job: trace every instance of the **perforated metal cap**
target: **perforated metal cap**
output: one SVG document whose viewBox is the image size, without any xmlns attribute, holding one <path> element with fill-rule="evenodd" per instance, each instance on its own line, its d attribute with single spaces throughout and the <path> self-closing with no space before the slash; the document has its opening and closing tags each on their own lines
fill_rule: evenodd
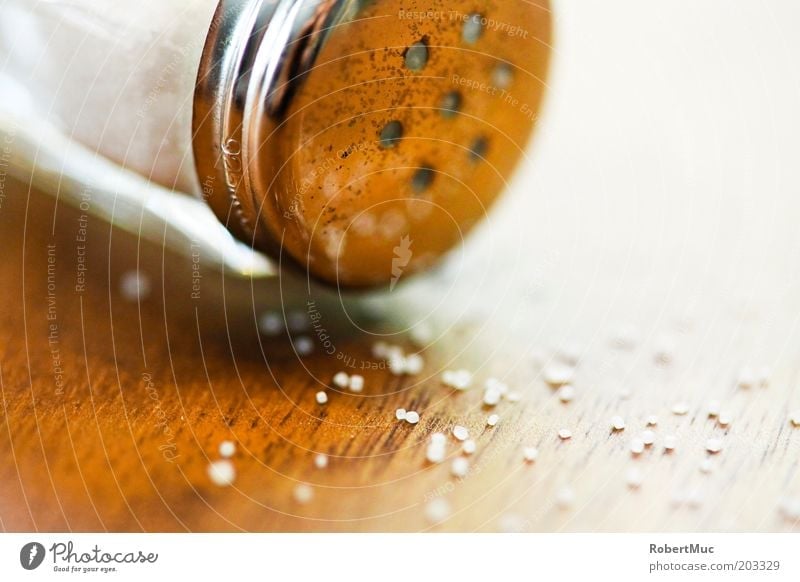
<svg viewBox="0 0 800 582">
<path fill-rule="evenodd" d="M 199 78 L 195 109 L 195 157 L 206 197 L 219 216 L 242 240 L 307 270 L 313 277 L 345 287 L 391 285 L 429 266 L 463 240 L 505 188 L 534 128 L 545 86 L 552 35 L 548 0 L 455 0 L 436 3 L 418 0 L 266 0 L 253 2 L 222 1 L 209 37 Z"/>
</svg>

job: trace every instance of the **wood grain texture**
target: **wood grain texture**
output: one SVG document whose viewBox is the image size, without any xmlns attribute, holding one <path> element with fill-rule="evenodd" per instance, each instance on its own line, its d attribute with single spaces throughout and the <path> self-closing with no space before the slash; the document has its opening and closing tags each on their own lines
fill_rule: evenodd
<svg viewBox="0 0 800 582">
<path fill-rule="evenodd" d="M 497 317 L 481 323 L 462 319 L 425 352 L 427 373 L 415 378 L 396 378 L 384 370 L 366 370 L 367 388 L 362 395 L 331 392 L 330 404 L 317 406 L 313 396 L 344 364 L 321 350 L 299 361 L 287 341 L 258 340 L 253 314 L 275 304 L 274 287 L 203 272 L 201 299 L 191 300 L 192 270 L 185 262 L 90 218 L 87 289 L 75 292 L 75 236 L 80 214 L 49 199 L 15 183 L 0 214 L 3 249 L 2 366 L 3 429 L 0 433 L 0 517 L 5 530 L 214 531 L 382 531 L 519 529 L 524 531 L 733 529 L 780 530 L 798 526 L 782 518 L 777 505 L 783 495 L 797 494 L 800 431 L 787 423 L 787 411 L 796 404 L 797 343 L 783 345 L 794 366 L 773 367 L 768 388 L 735 389 L 736 354 L 753 346 L 731 339 L 752 325 L 746 314 L 714 329 L 720 343 L 708 337 L 690 320 L 674 323 L 670 365 L 657 364 L 652 346 L 622 350 L 609 345 L 614 336 L 590 338 L 590 344 L 548 350 L 513 349 L 512 334 Z M 480 381 L 492 373 L 503 377 L 522 398 L 496 407 L 502 421 L 495 429 L 486 428 L 480 388 L 457 394 L 437 381 L 442 368 L 467 365 Z M 432 431 L 448 432 L 456 422 L 467 426 L 479 445 L 466 479 L 451 477 L 448 463 L 433 466 L 425 461 L 426 440 Z M 339 352 L 357 361 L 374 362 L 369 349 L 376 337 L 343 323 L 334 297 L 316 298 Z M 541 363 L 560 354 L 579 358 L 576 401 L 563 405 L 541 378 Z M 231 488 L 213 486 L 206 471 L 225 438 L 237 442 L 236 481 Z M 152 278 L 153 293 L 139 305 L 119 295 L 119 275 L 136 266 L 137 257 Z M 387 330 L 420 307 L 413 299 L 401 299 L 388 316 L 373 308 L 365 321 L 374 331 Z M 656 444 L 635 460 L 627 448 L 631 438 L 642 431 L 648 414 L 659 414 Z M 720 398 L 735 420 L 725 430 L 706 417 L 703 407 L 710 398 Z M 441 495 L 452 506 L 452 516 L 436 527 L 426 519 L 426 503 Z M 706 439 L 714 436 L 725 443 L 710 475 L 699 472 Z M 419 410 L 423 421 L 416 427 L 393 420 L 396 407 Z M 297 483 L 310 483 L 314 500 L 301 506 L 292 496 Z M 445 280 L 442 272 L 410 290 L 423 296 Z M 639 468 L 644 482 L 639 491 L 628 489 L 626 471 Z M 538 446 L 541 455 L 534 464 L 523 463 L 522 446 Z M 627 430 L 612 434 L 609 421 L 615 413 L 627 418 Z M 677 451 L 666 455 L 661 447 L 666 433 L 678 436 Z M 319 471 L 312 462 L 316 451 L 331 455 L 329 468 Z M 680 399 L 691 405 L 687 416 L 671 415 L 670 406 Z M 574 493 L 574 503 L 566 509 L 558 505 L 566 487 Z M 64 389 L 60 394 L 53 369 L 55 358 L 62 369 Z M 48 282 L 48 245 L 55 245 L 55 267 Z M 574 432 L 571 440 L 561 442 L 556 433 L 563 426 Z M 48 305 L 48 283 L 55 286 L 54 304 Z M 785 326 L 777 314 L 771 325 L 775 331 Z M 451 437 L 448 454 L 456 457 L 458 446 Z"/>
</svg>

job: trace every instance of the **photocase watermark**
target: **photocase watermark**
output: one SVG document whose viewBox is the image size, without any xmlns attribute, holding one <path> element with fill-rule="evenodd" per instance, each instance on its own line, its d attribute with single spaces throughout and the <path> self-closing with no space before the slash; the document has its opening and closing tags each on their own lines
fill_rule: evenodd
<svg viewBox="0 0 800 582">
<path fill-rule="evenodd" d="M 305 196 L 319 179 L 329 175 L 336 170 L 343 160 L 347 159 L 354 154 L 365 151 L 370 145 L 366 142 L 354 143 L 319 162 L 298 184 L 295 184 L 295 192 L 290 202 L 288 207 L 284 212 L 284 219 L 291 220 L 302 214 Z"/>
<path fill-rule="evenodd" d="M 56 271 L 57 257 L 55 244 L 47 244 L 46 310 L 47 330 L 48 347 L 51 360 L 51 368 L 55 389 L 55 395 L 60 396 L 64 395 L 65 385 L 63 363 L 60 346 L 60 330 L 58 321 L 57 298 Z"/>
<path fill-rule="evenodd" d="M 392 262 L 392 278 L 390 284 L 390 291 L 393 291 L 399 282 L 410 263 L 413 257 L 413 253 L 412 248 L 413 242 L 407 234 L 401 239 L 400 244 L 393 249 L 394 255 Z"/>
<path fill-rule="evenodd" d="M 52 571 L 58 573 L 87 574 L 107 574 L 119 572 L 123 566 L 145 565 L 154 564 L 159 560 L 159 554 L 154 552 L 146 552 L 138 549 L 118 551 L 114 550 L 105 550 L 96 544 L 88 549 L 79 549 L 72 540 L 65 542 L 56 542 L 46 549 L 44 545 L 38 542 L 28 542 L 21 548 L 19 556 L 20 564 L 23 569 L 30 571 L 37 569 L 44 564 L 45 560 L 49 557 Z"/>
<path fill-rule="evenodd" d="M 474 12 L 468 13 L 452 10 L 431 9 L 427 10 L 410 10 L 400 9 L 397 17 L 402 20 L 425 20 L 459 22 L 480 28 L 481 31 L 499 32 L 513 38 L 529 39 L 531 31 L 518 24 L 514 24 L 485 16 Z"/>
<path fill-rule="evenodd" d="M 201 261 L 202 259 L 200 250 L 202 249 L 197 241 L 193 241 L 191 245 L 192 275 L 191 300 L 199 300 L 201 297 L 202 269 Z"/>
<path fill-rule="evenodd" d="M 11 127 L 5 130 L 5 134 L 0 142 L 0 209 L 1 211 L 6 198 L 6 188 L 9 171 L 11 165 L 12 147 L 16 139 L 16 127 Z"/>
<path fill-rule="evenodd" d="M 89 221 L 89 214 L 91 210 L 92 194 L 91 188 L 86 187 L 81 193 L 79 205 L 82 214 L 78 217 L 78 226 L 75 239 L 75 247 L 77 264 L 76 267 L 75 292 L 80 295 L 86 291 L 86 284 L 88 271 L 87 258 L 87 252 Z"/>
<path fill-rule="evenodd" d="M 500 86 L 507 83 L 507 76 L 511 75 L 511 69 L 508 67 L 499 67 L 496 72 L 497 82 L 491 82 L 465 77 L 455 74 L 451 75 L 451 83 L 460 87 L 464 87 L 475 91 L 482 92 L 494 97 L 499 97 L 501 104 L 512 108 L 519 111 L 525 117 L 534 122 L 538 120 L 538 108 L 518 98 L 506 88 Z"/>
<path fill-rule="evenodd" d="M 154 406 L 154 414 L 156 421 L 156 427 L 163 435 L 165 439 L 158 448 L 165 460 L 170 463 L 174 463 L 180 456 L 178 451 L 174 433 L 169 424 L 167 415 L 162 406 L 160 395 L 153 379 L 149 373 L 146 372 L 142 374 L 142 382 L 143 386 Z"/>
</svg>

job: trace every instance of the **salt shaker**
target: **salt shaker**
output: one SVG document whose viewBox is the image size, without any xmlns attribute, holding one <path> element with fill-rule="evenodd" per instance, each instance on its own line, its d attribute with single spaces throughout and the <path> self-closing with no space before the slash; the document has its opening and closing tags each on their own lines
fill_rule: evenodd
<svg viewBox="0 0 800 582">
<path fill-rule="evenodd" d="M 249 248 L 328 283 L 353 288 L 390 285 L 428 267 L 464 239 L 505 188 L 535 126 L 545 88 L 550 53 L 551 19 L 548 0 L 278 0 L 4 0 L 0 5 L 0 126 L 11 146 L 14 167 L 25 167 L 63 197 L 121 224 L 164 235 L 163 220 L 176 245 L 200 238 L 226 261 L 261 269 L 258 259 L 244 259 Z M 240 244 L 224 239 L 230 232 Z"/>
</svg>

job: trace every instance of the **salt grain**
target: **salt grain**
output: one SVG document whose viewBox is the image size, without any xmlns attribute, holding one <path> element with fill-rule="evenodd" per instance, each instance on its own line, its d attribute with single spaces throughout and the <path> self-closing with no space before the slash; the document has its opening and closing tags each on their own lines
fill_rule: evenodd
<svg viewBox="0 0 800 582">
<path fill-rule="evenodd" d="M 149 277 L 145 274 L 134 271 L 130 271 L 123 274 L 120 281 L 120 292 L 124 299 L 131 302 L 135 302 L 146 299 L 150 295 L 152 286 Z"/>
<path fill-rule="evenodd" d="M 626 481 L 629 487 L 633 489 L 637 489 L 640 488 L 643 482 L 643 475 L 641 471 L 635 468 L 628 470 L 626 477 Z"/>
<path fill-rule="evenodd" d="M 722 448 L 722 442 L 718 439 L 709 439 L 706 443 L 706 449 L 709 453 L 714 454 L 721 452 Z"/>
<path fill-rule="evenodd" d="M 674 435 L 667 435 L 664 439 L 663 446 L 666 451 L 672 451 L 676 448 L 677 444 L 677 437 Z"/>
<path fill-rule="evenodd" d="M 748 367 L 746 367 L 740 370 L 737 380 L 737 386 L 742 389 L 748 389 L 754 386 L 757 382 L 755 374 L 753 370 Z"/>
<path fill-rule="evenodd" d="M 431 500 L 425 507 L 425 515 L 428 521 L 435 524 L 446 520 L 451 514 L 452 510 L 449 502 L 442 498 Z"/>
<path fill-rule="evenodd" d="M 709 459 L 705 459 L 700 465 L 700 471 L 706 474 L 708 474 L 712 472 L 714 468 L 714 463 Z"/>
<path fill-rule="evenodd" d="M 800 427 L 800 410 L 798 410 L 791 413 L 789 419 L 792 426 L 797 427 L 795 428 Z"/>
<path fill-rule="evenodd" d="M 568 384 L 561 387 L 558 391 L 557 395 L 560 401 L 564 403 L 569 403 L 574 399 L 575 395 L 575 388 L 571 385 Z"/>
<path fill-rule="evenodd" d="M 363 390 L 365 382 L 363 376 L 357 375 L 352 375 L 349 379 L 348 387 L 351 392 L 356 393 L 361 393 Z"/>
<path fill-rule="evenodd" d="M 468 371 L 463 369 L 454 371 L 449 369 L 442 374 L 442 383 L 457 390 L 466 390 L 472 385 L 472 374 Z"/>
<path fill-rule="evenodd" d="M 522 397 L 522 395 L 518 392 L 509 392 L 506 397 L 509 402 L 512 403 L 516 403 L 521 401 Z"/>
<path fill-rule="evenodd" d="M 259 318 L 259 329 L 262 334 L 266 336 L 273 337 L 280 335 L 284 330 L 284 321 L 282 316 L 276 312 L 265 312 Z"/>
<path fill-rule="evenodd" d="M 414 425 L 418 423 L 420 419 L 420 417 L 418 413 L 413 411 L 406 412 L 406 416 L 405 420 L 410 424 Z"/>
<path fill-rule="evenodd" d="M 327 393 L 323 391 L 319 391 L 316 395 L 316 402 L 321 405 L 326 404 L 328 401 L 328 397 Z"/>
<path fill-rule="evenodd" d="M 302 504 L 306 504 L 312 501 L 314 496 L 314 491 L 309 485 L 305 484 L 299 484 L 295 487 L 293 495 L 296 502 Z"/>
<path fill-rule="evenodd" d="M 554 363 L 547 366 L 543 372 L 543 376 L 546 383 L 554 387 L 557 387 L 571 383 L 574 376 L 574 368 L 564 364 Z"/>
<path fill-rule="evenodd" d="M 559 430 L 558 435 L 560 439 L 565 440 L 571 439 L 573 435 L 571 431 L 567 429 L 563 429 Z"/>
<path fill-rule="evenodd" d="M 525 447 L 523 450 L 523 457 L 526 462 L 531 463 L 536 461 L 538 457 L 538 450 L 534 447 Z"/>
<path fill-rule="evenodd" d="M 486 388 L 483 398 L 483 403 L 487 406 L 495 406 L 501 402 L 502 395 L 498 389 L 492 388 Z"/>
<path fill-rule="evenodd" d="M 406 410 L 401 408 L 402 409 L 397 409 L 395 415 L 396 415 L 396 419 L 402 421 L 406 419 L 407 414 Z"/>
<path fill-rule="evenodd" d="M 718 416 L 717 422 L 720 427 L 727 427 L 732 423 L 732 418 L 730 414 L 723 412 Z"/>
<path fill-rule="evenodd" d="M 688 414 L 689 410 L 689 405 L 684 402 L 678 402 L 672 407 L 672 411 L 674 415 L 682 416 Z"/>
<path fill-rule="evenodd" d="M 625 422 L 623 418 L 619 416 L 614 416 L 611 420 L 611 426 L 614 431 L 621 431 L 625 429 Z"/>
<path fill-rule="evenodd" d="M 443 433 L 433 433 L 430 439 L 432 444 L 445 445 L 447 441 L 447 436 Z"/>
<path fill-rule="evenodd" d="M 308 337 L 303 336 L 298 338 L 294 343 L 295 349 L 299 356 L 307 356 L 314 352 L 314 344 L 312 340 Z"/>
<path fill-rule="evenodd" d="M 467 428 L 456 424 L 452 431 L 453 435 L 456 439 L 460 441 L 466 441 L 469 437 L 469 432 Z"/>
<path fill-rule="evenodd" d="M 717 400 L 713 400 L 708 403 L 707 408 L 707 413 L 709 418 L 714 418 L 720 415 L 721 407 L 721 403 Z"/>
<path fill-rule="evenodd" d="M 445 460 L 446 456 L 446 446 L 442 443 L 437 443 L 433 442 L 428 445 L 426 452 L 426 458 L 430 463 L 437 464 L 441 463 Z"/>
<path fill-rule="evenodd" d="M 219 453 L 222 457 L 227 458 L 233 457 L 236 451 L 236 445 L 231 441 L 226 440 L 221 443 L 218 448 Z"/>
<path fill-rule="evenodd" d="M 558 492 L 556 496 L 556 504 L 559 508 L 564 509 L 569 509 L 574 505 L 575 501 L 575 493 L 571 488 L 567 487 L 562 487 Z"/>
<path fill-rule="evenodd" d="M 779 510 L 785 519 L 793 521 L 797 521 L 800 520 L 800 498 L 784 497 L 779 502 Z"/>
<path fill-rule="evenodd" d="M 329 461 L 328 457 L 324 454 L 319 454 L 315 455 L 314 460 L 314 465 L 319 469 L 323 469 L 327 467 Z"/>
<path fill-rule="evenodd" d="M 636 438 L 631 441 L 630 446 L 631 453 L 635 455 L 639 455 L 644 451 L 645 445 L 642 439 Z"/>
<path fill-rule="evenodd" d="M 407 356 L 405 360 L 405 373 L 412 375 L 418 375 L 423 371 L 424 367 L 424 359 L 418 354 L 412 354 Z"/>
<path fill-rule="evenodd" d="M 463 443 L 462 450 L 465 454 L 470 455 L 475 453 L 477 449 L 476 441 L 472 440 L 468 440 Z"/>
<path fill-rule="evenodd" d="M 333 380 L 333 384 L 340 389 L 344 389 L 348 388 L 350 381 L 350 377 L 347 373 L 343 372 L 339 372 L 334 375 Z"/>
<path fill-rule="evenodd" d="M 451 473 L 456 477 L 462 478 L 467 476 L 469 469 L 469 461 L 464 457 L 457 457 L 452 461 L 451 468 Z"/>
<path fill-rule="evenodd" d="M 500 419 L 500 418 L 497 414 L 493 414 L 488 417 L 487 421 L 487 425 L 491 427 L 493 427 L 497 425 Z"/>
<path fill-rule="evenodd" d="M 234 465 L 228 460 L 219 460 L 210 463 L 207 469 L 207 473 L 213 484 L 222 487 L 230 486 L 235 481 L 236 475 L 236 471 Z"/>
<path fill-rule="evenodd" d="M 655 426 L 657 425 L 659 420 L 657 416 L 655 415 L 651 415 L 647 418 L 647 422 L 646 420 L 648 426 Z"/>
<path fill-rule="evenodd" d="M 645 446 L 651 446 L 655 441 L 655 432 L 648 430 L 642 432 L 641 439 Z"/>
</svg>

